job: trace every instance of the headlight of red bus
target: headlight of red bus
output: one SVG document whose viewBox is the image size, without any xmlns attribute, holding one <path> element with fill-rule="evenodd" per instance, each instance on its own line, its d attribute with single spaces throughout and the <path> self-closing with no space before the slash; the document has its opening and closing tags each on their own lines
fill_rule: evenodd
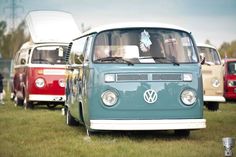
<svg viewBox="0 0 236 157">
<path fill-rule="evenodd" d="M 45 82 L 43 78 L 39 78 L 35 80 L 35 85 L 39 88 L 41 88 L 45 86 Z"/>
<path fill-rule="evenodd" d="M 65 81 L 62 79 L 61 78 L 58 82 L 59 86 L 61 87 L 65 87 Z"/>
<path fill-rule="evenodd" d="M 234 86 L 234 81 L 232 80 L 228 80 L 228 86 L 230 87 Z"/>
</svg>

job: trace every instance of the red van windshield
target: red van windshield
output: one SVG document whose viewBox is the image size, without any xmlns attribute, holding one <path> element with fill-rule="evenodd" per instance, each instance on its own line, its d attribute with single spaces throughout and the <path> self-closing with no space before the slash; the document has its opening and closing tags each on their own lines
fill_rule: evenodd
<svg viewBox="0 0 236 157">
<path fill-rule="evenodd" d="M 33 51 L 31 62 L 31 63 L 36 64 L 65 64 L 65 56 L 67 48 L 66 46 L 42 46 L 35 48 Z"/>
<path fill-rule="evenodd" d="M 231 74 L 236 74 L 236 61 L 232 62 L 228 62 L 228 67 L 227 65 L 228 71 L 228 73 Z"/>
</svg>

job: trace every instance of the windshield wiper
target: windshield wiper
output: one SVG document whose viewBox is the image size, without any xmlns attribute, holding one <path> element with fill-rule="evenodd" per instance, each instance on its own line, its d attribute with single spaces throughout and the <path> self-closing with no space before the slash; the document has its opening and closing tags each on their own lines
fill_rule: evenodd
<svg viewBox="0 0 236 157">
<path fill-rule="evenodd" d="M 132 62 L 125 59 L 121 57 L 106 57 L 104 58 L 100 58 L 94 61 L 101 61 L 99 62 L 108 61 L 121 61 L 127 63 L 129 65 L 134 65 L 134 63 L 132 63 Z"/>
<path fill-rule="evenodd" d="M 156 60 L 160 62 L 161 61 L 165 61 L 166 64 L 166 60 L 168 63 L 173 63 L 171 64 L 179 66 L 180 64 L 173 59 L 171 59 L 164 57 L 153 57 L 154 60 L 156 61 Z"/>
<path fill-rule="evenodd" d="M 160 63 L 173 63 L 171 64 L 179 66 L 179 63 L 175 61 L 165 57 L 159 57 L 151 56 L 147 56 L 145 57 L 141 57 L 141 59 L 150 59 L 148 58 L 153 59 L 156 61 Z"/>
</svg>

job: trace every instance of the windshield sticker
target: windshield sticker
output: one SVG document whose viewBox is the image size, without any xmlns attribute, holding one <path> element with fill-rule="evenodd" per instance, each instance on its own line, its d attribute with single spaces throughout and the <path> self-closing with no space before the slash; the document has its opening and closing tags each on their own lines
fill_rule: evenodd
<svg viewBox="0 0 236 157">
<path fill-rule="evenodd" d="M 58 55 L 59 57 L 63 57 L 63 48 L 61 47 L 59 47 L 58 51 Z"/>
<path fill-rule="evenodd" d="M 150 39 L 150 35 L 149 34 L 145 29 L 142 33 L 141 31 L 140 45 L 140 47 L 141 51 L 146 52 L 148 52 L 150 49 L 150 47 L 152 43 Z"/>
</svg>

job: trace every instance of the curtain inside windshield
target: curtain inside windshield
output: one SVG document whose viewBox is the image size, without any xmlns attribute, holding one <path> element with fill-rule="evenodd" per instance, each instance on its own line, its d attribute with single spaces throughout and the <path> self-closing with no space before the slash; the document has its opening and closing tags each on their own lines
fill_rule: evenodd
<svg viewBox="0 0 236 157">
<path fill-rule="evenodd" d="M 100 61 L 102 57 L 102 61 L 107 61 L 103 58 L 119 57 L 128 60 L 132 60 L 133 63 L 169 63 L 172 61 L 180 63 L 184 63 L 197 62 L 197 57 L 193 45 L 193 43 L 190 37 L 187 33 L 181 31 L 162 29 L 149 29 L 143 28 L 141 29 L 129 29 L 106 31 L 98 34 L 95 40 L 94 54 L 93 61 Z"/>
<path fill-rule="evenodd" d="M 65 64 L 65 55 L 67 48 L 66 46 L 42 46 L 34 49 L 32 56 L 31 63 L 36 64 Z"/>
</svg>

